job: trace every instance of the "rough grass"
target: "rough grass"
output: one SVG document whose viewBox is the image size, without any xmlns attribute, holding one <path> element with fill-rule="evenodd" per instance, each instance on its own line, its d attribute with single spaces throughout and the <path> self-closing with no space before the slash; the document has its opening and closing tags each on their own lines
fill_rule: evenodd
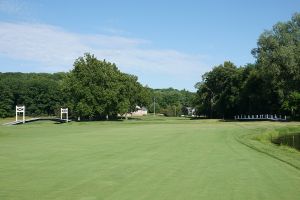
<svg viewBox="0 0 300 200">
<path fill-rule="evenodd" d="M 23 199 L 27 200 L 40 199 L 70 199 L 74 200 L 113 199 L 150 199 L 260 199 L 299 199 L 300 193 L 300 172 L 297 168 L 298 164 L 286 162 L 286 159 L 300 159 L 300 152 L 289 152 L 255 138 L 259 134 L 263 135 L 268 131 L 299 125 L 298 123 L 290 124 L 266 122 L 243 123 L 237 122 L 219 122 L 215 120 L 187 120 L 183 118 L 167 118 L 150 116 L 146 118 L 115 122 L 88 122 L 61 124 L 55 124 L 51 122 L 40 122 L 16 126 L 0 126 L 0 199 Z M 272 156 L 274 152 L 278 157 L 277 151 L 281 153 L 282 159 Z"/>
<path fill-rule="evenodd" d="M 299 151 L 293 148 L 286 146 L 282 145 L 278 146 L 272 143 L 271 140 L 284 135 L 288 135 L 300 132 L 300 127 L 299 123 L 293 122 L 288 123 L 263 123 L 263 126 L 260 131 L 255 129 L 252 133 L 246 134 L 242 134 L 237 137 L 238 141 L 258 151 L 266 154 L 290 165 L 300 170 L 300 160 Z M 251 123 L 254 125 L 256 123 Z M 258 125 L 254 126 L 257 127 Z"/>
</svg>

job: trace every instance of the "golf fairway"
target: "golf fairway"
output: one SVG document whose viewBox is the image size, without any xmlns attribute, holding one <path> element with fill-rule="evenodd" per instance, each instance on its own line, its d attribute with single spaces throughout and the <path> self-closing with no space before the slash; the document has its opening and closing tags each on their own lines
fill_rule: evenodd
<svg viewBox="0 0 300 200">
<path fill-rule="evenodd" d="M 7 200 L 17 199 L 32 200 L 36 199 L 47 200 L 99 200 L 126 200 L 141 199 L 156 200 L 162 199 L 169 200 L 216 199 L 267 199 L 274 200 L 278 199 L 295 200 L 300 198 L 300 170 L 296 167 L 246 145 L 240 142 L 238 138 L 244 135 L 258 134 L 267 128 L 289 126 L 289 124 L 272 122 L 253 122 L 248 123 L 228 122 L 222 122 L 207 120 L 189 120 L 172 119 L 159 121 L 145 121 L 141 120 L 121 122 L 88 122 L 61 124 L 55 124 L 51 122 L 43 122 L 14 126 L 0 126 L 0 199 Z M 300 158 L 300 152 L 291 152 L 295 157 Z M 289 158 L 289 152 L 283 153 Z M 299 122 L 293 125 L 300 126 Z"/>
</svg>

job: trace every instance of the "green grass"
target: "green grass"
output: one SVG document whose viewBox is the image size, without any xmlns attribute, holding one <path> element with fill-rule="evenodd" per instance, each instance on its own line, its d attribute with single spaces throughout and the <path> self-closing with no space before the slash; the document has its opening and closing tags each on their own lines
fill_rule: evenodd
<svg viewBox="0 0 300 200">
<path fill-rule="evenodd" d="M 300 153 L 293 150 L 279 148 L 263 140 L 258 139 L 257 134 L 263 135 L 270 131 L 300 126 L 299 123 L 253 122 L 220 122 L 216 120 L 187 120 L 183 118 L 167 118 L 150 116 L 142 119 L 114 122 L 88 122 L 61 124 L 55 124 L 51 122 L 39 122 L 16 126 L 0 126 L 0 199 L 8 200 L 13 199 L 32 200 L 37 199 L 50 200 L 61 199 L 80 200 L 113 199 L 120 200 L 147 199 L 151 200 L 166 199 L 174 200 L 207 199 L 290 199 L 299 199 L 300 193 Z M 290 162 L 293 158 L 298 162 Z"/>
</svg>

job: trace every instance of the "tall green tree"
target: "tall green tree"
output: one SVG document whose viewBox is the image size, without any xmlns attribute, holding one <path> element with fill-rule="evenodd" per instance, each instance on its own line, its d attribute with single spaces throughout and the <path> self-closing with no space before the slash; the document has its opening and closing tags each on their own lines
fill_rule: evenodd
<svg viewBox="0 0 300 200">
<path fill-rule="evenodd" d="M 237 68 L 233 63 L 229 62 L 224 62 L 224 64 L 213 68 L 213 70 L 203 75 L 203 81 L 197 84 L 198 89 L 197 93 L 199 101 L 198 103 L 202 104 L 202 106 L 198 107 L 199 112 L 204 111 L 207 116 L 214 117 L 230 117 L 236 113 L 238 109 L 239 97 L 240 90 L 242 77 L 242 69 Z"/>
<path fill-rule="evenodd" d="M 84 56 L 77 59 L 74 64 L 74 69 L 69 74 L 65 80 L 64 85 L 64 91 L 69 95 L 69 106 L 76 117 L 81 117 L 81 119 L 100 119 L 108 116 L 111 118 L 116 118 L 118 114 L 123 114 L 134 110 L 137 105 L 143 105 L 146 100 L 142 98 L 140 94 L 143 92 L 143 86 L 137 81 L 137 77 L 135 76 L 123 73 L 117 68 L 115 64 L 108 62 L 99 60 L 93 55 L 87 53 Z"/>
<path fill-rule="evenodd" d="M 269 99 L 272 103 L 272 111 L 277 112 L 281 110 L 290 111 L 291 109 L 286 107 L 287 103 L 283 103 L 289 101 L 291 94 L 299 92 L 300 88 L 300 14 L 298 12 L 292 16 L 291 20 L 284 22 L 279 22 L 273 26 L 272 30 L 266 31 L 258 38 L 258 47 L 251 51 L 257 60 L 257 66 L 265 81 L 265 88 L 270 91 L 269 94 Z"/>
</svg>

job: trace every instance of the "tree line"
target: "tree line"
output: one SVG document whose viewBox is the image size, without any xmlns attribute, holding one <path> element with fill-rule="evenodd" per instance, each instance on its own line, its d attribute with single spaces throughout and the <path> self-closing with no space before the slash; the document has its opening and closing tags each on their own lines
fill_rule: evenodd
<svg viewBox="0 0 300 200">
<path fill-rule="evenodd" d="M 81 120 L 114 119 L 121 115 L 135 111 L 137 106 L 149 108 L 149 112 L 153 112 L 153 100 L 156 99 L 156 112 L 170 116 L 180 115 L 184 106 L 191 106 L 190 97 L 192 93 L 184 90 L 180 91 L 172 88 L 166 89 L 153 89 L 140 84 L 137 77 L 133 75 L 121 72 L 114 63 L 111 63 L 104 60 L 99 60 L 93 55 L 86 53 L 83 57 L 79 57 L 74 63 L 74 67 L 70 72 L 64 73 L 0 73 L 0 118 L 15 116 L 15 105 L 26 105 L 26 115 L 37 116 L 59 116 L 61 107 L 68 107 L 70 112 L 70 116 L 76 119 L 80 118 Z M 174 114 L 174 108 L 178 110 Z"/>
<path fill-rule="evenodd" d="M 209 72 L 205 73 L 202 77 L 202 81 L 196 84 L 197 92 L 194 104 L 197 108 L 197 112 L 213 118 L 231 118 L 237 114 L 283 114 L 292 116 L 294 118 L 300 118 L 300 14 L 295 13 L 289 21 L 276 23 L 271 30 L 266 31 L 261 34 L 256 45 L 258 46 L 251 51 L 256 60 L 254 64 L 248 64 L 239 68 L 231 62 L 227 61 L 220 65 L 215 67 Z"/>
<path fill-rule="evenodd" d="M 53 115 L 58 112 L 58 110 L 63 103 L 64 98 L 61 88 L 62 83 L 63 79 L 66 75 L 65 73 L 56 73 L 52 74 L 42 73 L 0 73 L 0 117 L 4 118 L 5 117 L 13 116 L 15 113 L 15 105 L 26 105 L 26 112 L 32 115 Z"/>
</svg>

